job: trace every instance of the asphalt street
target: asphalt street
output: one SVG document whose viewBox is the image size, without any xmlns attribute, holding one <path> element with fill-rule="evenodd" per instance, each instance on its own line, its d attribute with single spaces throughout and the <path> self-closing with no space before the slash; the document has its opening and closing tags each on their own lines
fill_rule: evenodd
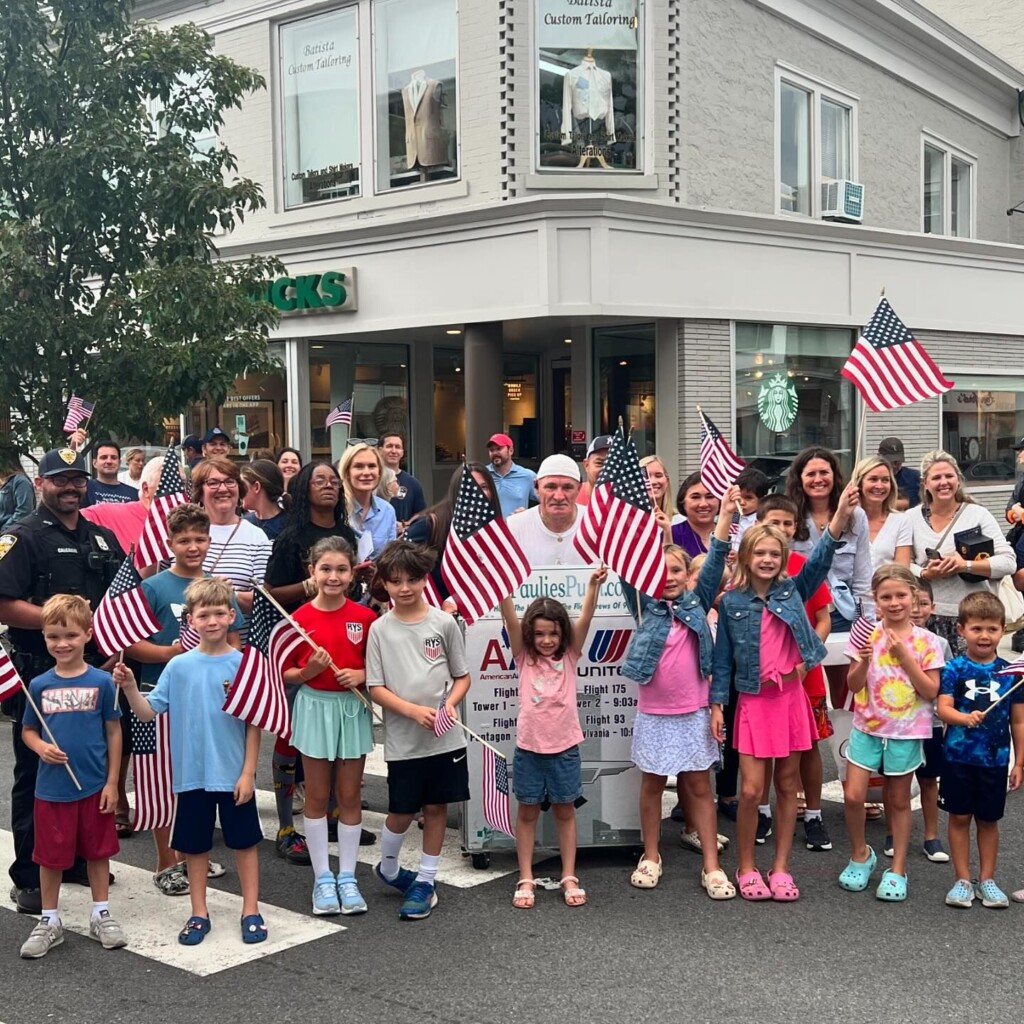
<svg viewBox="0 0 1024 1024">
<path fill-rule="evenodd" d="M 312 933 L 255 960 L 231 965 L 230 958 L 243 949 L 237 931 L 238 905 L 230 900 L 212 923 L 230 962 L 203 976 L 204 945 L 188 952 L 196 969 L 174 965 L 142 933 L 163 935 L 177 965 L 183 962 L 173 937 L 188 913 L 187 899 L 143 898 L 132 882 L 151 870 L 152 845 L 145 834 L 122 842 L 121 880 L 111 891 L 111 909 L 146 950 L 105 951 L 82 935 L 68 933 L 64 944 L 39 961 L 22 961 L 17 954 L 33 923 L 5 902 L 0 918 L 0 1020 L 5 1024 L 179 1024 L 185 1020 L 231 1024 L 256 1021 L 450 1024 L 651 1021 L 932 1023 L 945 1021 L 1016 1022 L 1023 992 L 1019 947 L 1024 904 L 1001 910 L 952 910 L 942 903 L 952 878 L 949 866 L 930 864 L 920 852 L 920 819 L 916 816 L 908 903 L 894 906 L 840 890 L 835 878 L 848 859 L 839 803 L 824 804 L 836 849 L 816 855 L 797 848 L 792 868 L 804 895 L 793 905 L 710 902 L 699 887 L 700 858 L 678 845 L 678 826 L 664 822 L 665 876 L 656 890 L 642 891 L 629 887 L 633 850 L 583 851 L 578 869 L 591 901 L 582 909 L 566 908 L 556 892 L 540 891 L 534 911 L 513 910 L 509 901 L 516 877 L 511 855 L 497 857 L 481 883 L 457 888 L 442 881 L 455 855 L 442 862 L 439 906 L 427 921 L 398 922 L 398 897 L 378 884 L 366 862 L 357 871 L 371 910 L 361 917 L 332 919 L 333 928 L 308 918 L 310 872 L 277 859 L 268 840 L 261 857 L 263 902 Z M 1024 885 L 1024 797 L 1009 797 L 998 879 L 1008 892 Z M 0 777 L 9 777 L 12 761 L 9 724 L 0 725 Z M 365 790 L 372 808 L 384 809 L 384 780 L 371 776 Z M 211 885 L 229 895 L 238 892 L 233 870 Z M 270 789 L 269 755 L 264 755 L 257 784 Z M 872 823 L 868 838 L 880 850 L 885 824 Z M 539 864 L 537 874 L 558 876 L 556 860 Z M 72 902 L 83 923 L 88 905 L 82 892 Z M 7 789 L 0 797 L 3 824 L 10 818 Z M 767 868 L 771 849 L 764 847 L 758 861 Z M 736 860 L 729 850 L 723 864 L 731 873 Z M 720 829 L 731 836 L 734 826 L 720 818 Z"/>
</svg>

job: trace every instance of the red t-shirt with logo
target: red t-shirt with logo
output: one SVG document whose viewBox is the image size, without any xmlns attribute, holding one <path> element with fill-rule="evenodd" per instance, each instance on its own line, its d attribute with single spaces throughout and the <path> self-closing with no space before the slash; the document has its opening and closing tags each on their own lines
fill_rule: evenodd
<svg viewBox="0 0 1024 1024">
<path fill-rule="evenodd" d="M 328 651 L 336 667 L 340 669 L 364 669 L 367 638 L 370 627 L 377 617 L 371 609 L 348 599 L 342 607 L 330 613 L 316 609 L 310 601 L 293 612 L 293 617 L 314 642 Z M 337 682 L 332 671 L 328 668 L 304 684 L 319 691 L 342 692 L 350 689 Z M 309 644 L 303 643 L 296 648 L 283 666 L 283 670 L 306 667 L 313 652 Z"/>
<path fill-rule="evenodd" d="M 826 695 L 826 686 L 823 666 L 818 665 L 807 672 L 803 680 L 804 689 L 810 699 L 820 699 Z M 804 605 L 812 627 L 816 624 L 818 611 L 829 606 L 831 602 L 831 595 L 827 583 L 822 583 Z M 786 571 L 790 577 L 795 577 L 806 561 L 806 556 L 796 552 L 790 552 Z"/>
</svg>

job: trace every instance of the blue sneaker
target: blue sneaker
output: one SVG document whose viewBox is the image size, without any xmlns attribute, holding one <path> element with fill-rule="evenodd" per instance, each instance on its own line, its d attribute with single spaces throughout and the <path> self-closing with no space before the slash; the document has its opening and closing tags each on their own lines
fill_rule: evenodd
<svg viewBox="0 0 1024 1024">
<path fill-rule="evenodd" d="M 405 895 L 416 880 L 416 873 L 408 869 L 400 868 L 397 876 L 393 879 L 389 879 L 384 876 L 381 871 L 381 865 L 379 861 L 375 866 L 374 871 L 377 877 L 385 884 L 396 889 Z"/>
<path fill-rule="evenodd" d="M 975 894 L 985 908 L 1007 908 L 1009 902 L 1007 897 L 998 886 L 993 879 L 986 879 L 975 884 Z"/>
<path fill-rule="evenodd" d="M 313 906 L 312 911 L 314 915 L 321 916 L 337 915 L 343 911 L 339 902 L 338 891 L 334 875 L 328 871 L 316 878 L 313 890 L 312 900 Z"/>
<path fill-rule="evenodd" d="M 416 920 L 428 917 L 433 909 L 438 903 L 434 883 L 423 881 L 414 881 L 407 891 L 406 896 L 399 911 L 399 917 L 403 920 Z"/>
<path fill-rule="evenodd" d="M 342 915 L 353 915 L 367 912 L 368 907 L 359 890 L 354 876 L 350 874 L 339 874 L 336 880 L 337 892 L 340 897 L 340 906 Z"/>
</svg>

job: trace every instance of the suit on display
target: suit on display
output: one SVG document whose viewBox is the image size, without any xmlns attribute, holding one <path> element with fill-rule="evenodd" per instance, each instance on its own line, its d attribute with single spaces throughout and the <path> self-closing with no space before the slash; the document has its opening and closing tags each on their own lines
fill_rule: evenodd
<svg viewBox="0 0 1024 1024">
<path fill-rule="evenodd" d="M 446 164 L 449 160 L 445 132 L 442 125 L 443 87 L 439 81 L 427 78 L 423 72 L 414 72 L 410 82 L 401 90 L 405 122 L 407 168 L 411 169 L 418 165 L 427 168 Z"/>
<path fill-rule="evenodd" d="M 561 132 L 563 144 L 572 143 L 575 133 L 579 132 L 584 142 L 588 143 L 591 137 L 603 131 L 606 137 L 602 141 L 609 145 L 615 143 L 615 127 L 611 76 L 609 72 L 599 68 L 593 58 L 587 56 L 580 65 L 569 70 L 563 78 L 563 106 Z"/>
</svg>

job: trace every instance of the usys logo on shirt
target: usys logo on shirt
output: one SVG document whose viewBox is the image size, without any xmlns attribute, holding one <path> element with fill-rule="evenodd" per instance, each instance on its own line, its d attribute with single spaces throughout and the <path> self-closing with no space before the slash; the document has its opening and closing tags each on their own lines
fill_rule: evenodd
<svg viewBox="0 0 1024 1024">
<path fill-rule="evenodd" d="M 423 651 L 426 658 L 432 662 L 436 662 L 442 654 L 443 647 L 442 638 L 437 635 L 423 639 Z"/>
<path fill-rule="evenodd" d="M 362 640 L 364 631 L 362 623 L 356 622 L 348 622 L 346 625 L 346 630 L 349 641 L 353 644 L 359 644 Z"/>
</svg>

